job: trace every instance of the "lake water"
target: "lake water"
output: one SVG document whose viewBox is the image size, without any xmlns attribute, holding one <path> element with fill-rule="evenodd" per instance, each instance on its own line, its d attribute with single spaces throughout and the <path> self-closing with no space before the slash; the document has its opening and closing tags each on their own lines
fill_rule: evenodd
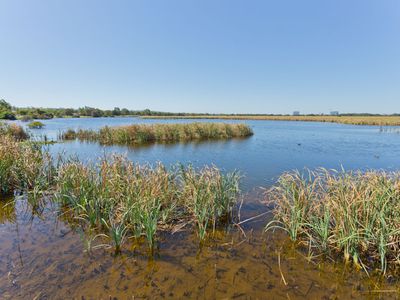
<svg viewBox="0 0 400 300">
<path fill-rule="evenodd" d="M 244 299 L 367 299 L 398 298 L 399 279 L 391 277 L 368 276 L 363 272 L 344 265 L 342 260 L 307 260 L 306 252 L 293 245 L 283 233 L 263 233 L 262 228 L 270 218 L 270 214 L 243 225 L 244 234 L 235 228 L 218 231 L 215 237 L 205 245 L 200 246 L 195 233 L 189 230 L 172 234 L 160 232 L 155 253 L 150 254 L 144 241 L 130 241 L 123 247 L 121 256 L 114 256 L 111 250 L 100 248 L 89 253 L 85 252 L 90 237 L 79 231 L 71 220 L 54 204 L 45 201 L 42 207 L 33 209 L 23 196 L 15 199 L 0 199 L 0 299 Z M 164 145 L 160 144 L 138 147 L 116 146 L 102 146 L 95 143 L 65 142 L 48 146 L 53 155 L 63 151 L 66 155 L 75 154 L 85 160 L 94 160 L 105 153 L 124 153 L 133 161 L 153 163 L 160 160 L 169 166 L 178 162 L 191 163 L 199 167 L 207 164 L 214 164 L 227 171 L 238 169 L 244 176 L 242 189 L 246 192 L 242 220 L 267 210 L 260 201 L 259 187 L 269 187 L 282 172 L 294 169 L 323 167 L 327 168 L 400 170 L 400 135 L 392 132 L 381 132 L 378 127 L 342 125 L 338 124 L 273 121 L 242 121 L 253 127 L 254 135 L 247 139 Z M 85 128 L 97 129 L 106 125 L 113 126 L 137 123 L 192 122 L 188 120 L 146 120 L 135 118 L 109 118 L 87 119 L 47 119 L 45 129 L 32 131 L 36 136 L 45 135 L 55 140 L 59 132 L 70 128 L 74 129 Z M 92 243 L 100 244 L 102 239 Z"/>
<path fill-rule="evenodd" d="M 104 146 L 94 143 L 68 142 L 55 144 L 49 148 L 54 153 L 64 152 L 68 154 L 76 154 L 83 159 L 93 160 L 105 153 L 119 153 L 126 154 L 132 161 L 153 163 L 159 160 L 167 165 L 178 163 L 191 163 L 198 167 L 207 164 L 213 164 L 228 171 L 236 169 L 244 174 L 243 187 L 247 191 L 256 187 L 270 185 L 282 172 L 297 169 L 322 167 L 337 169 L 378 169 L 395 170 L 400 168 L 400 134 L 393 132 L 381 132 L 378 126 L 360 126 L 329 123 L 275 121 L 262 121 L 204 120 L 204 122 L 242 122 L 251 126 L 255 134 L 251 138 L 222 141 L 214 141 L 171 144 L 167 145 L 159 144 L 138 147 L 118 146 Z M 147 124 L 156 123 L 180 123 L 195 122 L 191 120 L 156 120 L 126 117 L 128 118 L 108 118 L 56 119 L 42 121 L 46 124 L 45 129 L 32 131 L 37 135 L 46 135 L 52 139 L 56 139 L 59 132 L 69 129 L 97 129 L 107 125 L 114 126 L 143 123 Z"/>
</svg>

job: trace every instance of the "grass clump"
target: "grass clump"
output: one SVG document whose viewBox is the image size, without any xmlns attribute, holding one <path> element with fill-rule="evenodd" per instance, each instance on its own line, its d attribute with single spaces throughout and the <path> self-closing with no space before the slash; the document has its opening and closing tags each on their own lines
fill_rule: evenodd
<svg viewBox="0 0 400 300">
<path fill-rule="evenodd" d="M 59 204 L 62 211 L 67 213 L 82 232 L 87 232 L 96 236 L 107 236 L 118 253 L 126 240 L 131 237 L 146 239 L 150 249 L 154 248 L 157 235 L 160 231 L 170 231 L 178 224 L 195 224 L 198 229 L 198 234 L 201 240 L 205 239 L 209 230 L 229 221 L 238 196 L 240 176 L 236 172 L 225 174 L 215 167 L 207 167 L 197 170 L 191 167 L 182 166 L 168 169 L 160 163 L 155 165 L 133 163 L 123 156 L 104 157 L 94 164 L 86 164 L 74 158 L 52 160 L 48 152 L 40 144 L 29 141 L 18 141 L 11 135 L 0 135 L 0 194 L 9 194 L 17 191 L 27 193 L 28 201 L 35 207 L 39 207 L 44 197 Z"/>
<path fill-rule="evenodd" d="M 211 227 L 215 229 L 218 221 L 225 219 L 232 210 L 237 198 L 239 177 L 236 173 L 223 175 L 216 167 L 209 167 L 196 171 L 190 167 L 184 167 L 167 170 L 161 163 L 154 166 L 136 164 L 121 156 L 113 156 L 102 160 L 96 165 L 86 165 L 78 161 L 70 161 L 63 163 L 60 167 L 57 178 L 56 197 L 64 206 L 68 207 L 77 220 L 81 221 L 82 226 L 101 231 L 112 240 L 117 253 L 128 235 L 136 238 L 145 237 L 151 250 L 153 249 L 156 236 L 158 231 L 171 229 L 179 222 L 196 223 L 199 229 L 199 236 L 201 240 L 205 239 L 207 231 Z"/>
<path fill-rule="evenodd" d="M 216 227 L 218 220 L 229 218 L 233 208 L 236 203 L 239 190 L 239 183 L 240 177 L 237 172 L 230 173 L 225 175 L 221 174 L 220 170 L 215 167 L 205 167 L 201 172 L 197 172 L 191 167 L 182 170 L 182 174 L 184 186 L 184 197 L 185 205 L 187 209 L 193 217 L 197 226 L 199 236 L 201 240 L 205 239 L 207 233 L 207 229 L 211 226 L 214 232 Z"/>
<path fill-rule="evenodd" d="M 379 267 L 381 271 L 385 273 L 389 265 L 394 266 L 400 264 L 400 174 L 380 171 L 358 172 L 338 172 L 321 169 L 316 171 L 310 171 L 307 177 L 297 172 L 283 174 L 275 187 L 267 193 L 268 201 L 274 205 L 274 220 L 267 225 L 267 229 L 280 228 L 288 232 L 291 239 L 307 245 L 311 250 L 326 254 L 338 254 L 343 256 L 346 262 L 351 261 L 356 265 L 365 269 Z"/>
<path fill-rule="evenodd" d="M 60 139 L 65 140 L 72 140 L 77 139 L 85 141 L 95 141 L 105 145 L 120 144 L 133 145 L 137 144 L 158 143 L 185 142 L 195 140 L 225 139 L 251 136 L 253 133 L 250 127 L 244 124 L 207 123 L 190 123 L 186 124 L 157 124 L 147 125 L 143 124 L 115 127 L 104 127 L 99 130 L 68 130 L 60 135 Z"/>
<path fill-rule="evenodd" d="M 28 139 L 29 138 L 29 134 L 25 131 L 23 127 L 14 123 L 8 123 L 0 122 L 0 136 L 9 136 L 13 138 L 14 140 L 19 141 L 23 141 Z"/>
<path fill-rule="evenodd" d="M 53 169 L 49 155 L 43 152 L 41 146 L 31 142 L 20 142 L 15 140 L 15 138 L 9 135 L 2 135 L 0 138 L 0 194 L 8 194 L 14 192 L 15 190 L 24 191 L 31 190 L 34 192 L 48 188 L 51 180 Z"/>
<path fill-rule="evenodd" d="M 45 125 L 45 124 L 39 121 L 34 121 L 30 122 L 27 126 L 31 129 L 42 129 Z"/>
<path fill-rule="evenodd" d="M 171 174 L 160 164 L 155 167 L 135 164 L 120 156 L 114 156 L 103 160 L 98 165 L 85 165 L 78 161 L 65 163 L 60 168 L 57 180 L 57 196 L 62 202 L 73 210 L 76 217 L 83 219 L 93 227 L 100 227 L 104 226 L 113 231 L 122 224 L 133 232 L 137 238 L 143 234 L 147 237 L 150 245 L 152 245 L 154 234 L 153 229 L 161 219 L 163 209 L 164 222 L 168 220 L 167 212 L 175 203 L 177 196 L 177 188 L 174 178 L 174 174 Z M 126 230 L 116 230 L 122 233 Z"/>
</svg>

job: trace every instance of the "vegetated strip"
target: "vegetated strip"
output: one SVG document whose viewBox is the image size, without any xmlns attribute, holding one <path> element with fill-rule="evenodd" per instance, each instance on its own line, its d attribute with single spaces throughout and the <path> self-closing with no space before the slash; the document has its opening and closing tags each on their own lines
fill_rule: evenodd
<svg viewBox="0 0 400 300">
<path fill-rule="evenodd" d="M 207 123 L 197 123 L 177 124 L 138 124 L 126 126 L 110 127 L 106 126 L 98 130 L 68 130 L 60 134 L 60 140 L 72 140 L 76 139 L 84 141 L 95 141 L 105 145 L 120 144 L 134 144 L 182 142 L 197 140 L 205 140 L 238 138 L 247 137 L 253 135 L 252 129 L 246 124 Z"/>
<path fill-rule="evenodd" d="M 29 138 L 29 134 L 23 129 L 23 127 L 14 123 L 10 123 L 0 122 L 0 136 L 8 136 L 12 138 L 17 141 L 21 141 L 26 140 Z"/>
<path fill-rule="evenodd" d="M 146 237 L 150 249 L 152 249 L 158 232 L 162 230 L 173 230 L 175 226 L 183 227 L 183 224 L 193 224 L 201 241 L 205 240 L 209 233 L 214 231 L 221 224 L 229 224 L 232 219 L 232 212 L 238 201 L 240 175 L 236 172 L 224 174 L 215 166 L 207 166 L 201 169 L 181 165 L 168 169 L 161 164 L 155 166 L 135 164 L 122 156 L 115 156 L 104 158 L 93 164 L 84 164 L 76 159 L 53 160 L 50 155 L 37 144 L 29 141 L 20 142 L 10 134 L 0 136 L 0 194 L 9 194 L 17 191 L 27 193 L 29 202 L 35 207 L 41 206 L 45 198 L 58 203 L 74 223 L 88 234 L 95 232 L 107 237 L 118 253 L 128 237 Z"/>
<path fill-rule="evenodd" d="M 198 116 L 142 116 L 143 119 L 214 119 L 237 120 L 265 120 L 288 121 L 295 121 L 318 122 L 339 123 L 353 125 L 365 125 L 388 126 L 400 126 L 400 116 L 375 116 L 353 115 L 333 116 L 311 115 L 294 116 L 282 115 L 200 115 Z"/>
<path fill-rule="evenodd" d="M 310 252 L 328 255 L 342 255 L 346 261 L 351 261 L 356 265 L 368 270 L 379 268 L 385 273 L 389 267 L 398 266 L 400 254 L 400 172 L 388 173 L 383 171 L 353 172 L 320 170 L 310 171 L 305 175 L 298 172 L 285 173 L 279 179 L 278 184 L 266 193 L 267 202 L 274 205 L 274 220 L 267 225 L 266 230 L 280 228 L 287 232 L 293 241 L 298 241 L 306 245 Z"/>
</svg>

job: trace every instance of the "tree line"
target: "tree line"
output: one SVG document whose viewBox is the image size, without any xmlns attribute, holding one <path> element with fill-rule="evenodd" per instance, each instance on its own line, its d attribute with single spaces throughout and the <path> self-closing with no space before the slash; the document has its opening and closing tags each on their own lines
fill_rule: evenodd
<svg viewBox="0 0 400 300">
<path fill-rule="evenodd" d="M 35 119 L 45 119 L 60 118 L 73 117 L 77 118 L 82 117 L 106 117 L 129 116 L 218 116 L 284 116 L 281 114 L 221 114 L 199 113 L 185 113 L 181 112 L 179 113 L 155 111 L 149 109 L 141 110 L 130 110 L 126 108 L 122 108 L 116 107 L 111 110 L 104 110 L 87 106 L 75 109 L 76 108 L 44 108 L 26 107 L 24 108 L 14 107 L 4 99 L 0 99 L 0 119 L 12 120 L 19 119 L 27 121 Z M 381 114 L 361 113 L 342 113 L 337 116 L 378 116 Z M 322 114 L 307 114 L 306 116 L 318 116 Z M 391 114 L 391 116 L 400 116 L 400 114 Z"/>
<path fill-rule="evenodd" d="M 87 106 L 75 109 L 76 108 L 54 108 L 14 107 L 4 99 L 0 99 L 0 119 L 14 120 L 19 119 L 28 121 L 34 119 L 47 119 L 58 118 L 73 117 L 77 118 L 82 117 L 105 117 L 128 116 L 154 116 L 177 115 L 174 113 L 153 111 L 149 109 L 141 110 L 130 110 L 126 108 L 122 108 L 116 107 L 111 110 L 104 110 Z"/>
</svg>

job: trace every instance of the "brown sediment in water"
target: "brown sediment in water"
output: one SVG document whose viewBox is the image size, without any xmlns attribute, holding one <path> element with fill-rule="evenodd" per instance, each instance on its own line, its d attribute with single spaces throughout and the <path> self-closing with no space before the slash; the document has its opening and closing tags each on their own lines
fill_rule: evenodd
<svg viewBox="0 0 400 300">
<path fill-rule="evenodd" d="M 161 298 L 240 299 L 314 299 L 345 298 L 374 299 L 382 296 L 396 298 L 397 283 L 389 283 L 381 277 L 375 278 L 368 278 L 365 273 L 344 266 L 342 261 L 335 262 L 309 262 L 301 251 L 291 243 L 285 235 L 278 232 L 263 234 L 262 228 L 266 220 L 244 225 L 246 237 L 237 229 L 219 230 L 214 238 L 201 247 L 197 237 L 189 231 L 161 235 L 158 246 L 153 255 L 149 254 L 146 246 L 132 240 L 123 247 L 121 255 L 115 256 L 113 250 L 95 249 L 89 254 L 84 252 L 85 248 L 82 240 L 85 236 L 73 228 L 73 224 L 68 223 L 65 218 L 60 218 L 58 207 L 50 202 L 45 204 L 41 216 L 30 214 L 30 206 L 24 198 L 15 201 L 14 211 L 3 212 L 3 204 L 0 208 L 4 216 L 0 225 L 0 293 L 2 299 L 63 299 L 67 298 L 84 299 L 103 299 L 113 297 L 120 299 L 134 298 L 155 299 Z M 243 220 L 255 214 L 246 209 L 246 201 L 241 215 Z"/>
</svg>

